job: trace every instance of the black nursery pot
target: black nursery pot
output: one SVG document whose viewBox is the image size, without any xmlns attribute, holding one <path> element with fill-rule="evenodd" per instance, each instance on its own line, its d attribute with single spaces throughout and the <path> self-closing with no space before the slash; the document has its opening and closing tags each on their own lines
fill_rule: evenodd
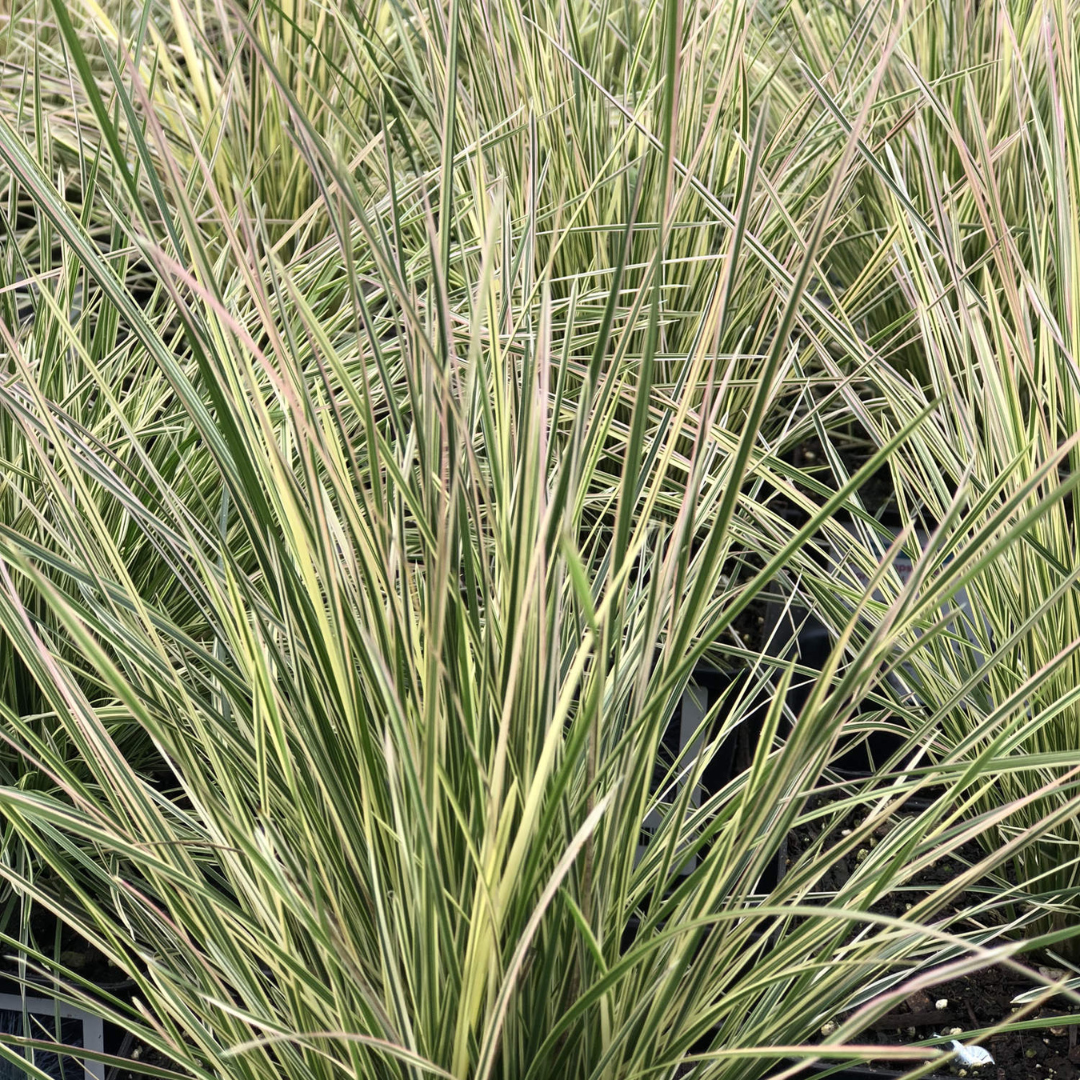
<svg viewBox="0 0 1080 1080">
<path fill-rule="evenodd" d="M 774 596 L 768 605 L 765 628 L 769 654 L 782 660 L 793 660 L 802 667 L 818 673 L 823 669 L 832 649 L 832 637 L 824 625 L 807 609 Z M 852 742 L 851 748 L 835 760 L 833 767 L 841 776 L 864 778 L 874 775 L 885 761 L 893 757 L 904 745 L 902 734 L 877 729 Z M 813 689 L 814 677 L 796 677 L 785 701 L 793 714 L 798 716 Z M 910 554 L 902 552 L 893 556 L 892 563 L 902 582 L 906 582 L 914 570 Z M 880 561 L 885 558 L 891 541 L 877 536 L 871 553 Z M 972 613 L 966 593 L 961 590 L 956 599 L 957 606 L 971 621 Z M 966 638 L 975 651 L 980 647 L 970 629 L 964 632 L 959 624 L 954 624 L 958 639 Z M 882 523 L 886 533 L 896 537 L 902 532 L 898 520 L 889 520 Z M 870 581 L 859 571 L 849 566 L 848 573 L 868 587 Z M 928 533 L 917 531 L 915 542 L 926 545 Z M 859 709 L 860 714 L 869 713 L 873 709 L 868 704 Z M 843 556 L 834 549 L 833 556 L 838 566 Z M 822 568 L 827 570 L 827 562 L 823 557 Z M 822 544 L 823 549 L 828 550 L 829 544 Z"/>
<path fill-rule="evenodd" d="M 726 719 L 726 707 L 744 689 L 750 678 L 749 671 L 722 671 L 705 664 L 699 664 L 663 737 L 660 750 L 661 758 L 656 764 L 655 782 L 657 789 L 668 767 L 699 732 L 704 719 L 717 702 L 724 699 L 725 707 L 718 710 L 709 728 L 698 738 L 712 738 Z M 751 704 L 742 722 L 722 743 L 702 772 L 697 788 L 691 795 L 691 803 L 697 807 L 720 790 L 750 764 L 759 742 L 769 695 L 762 691 L 757 702 Z M 776 886 L 783 872 L 786 852 L 782 849 L 763 874 L 759 884 L 759 891 L 767 892 Z M 664 803 L 673 804 L 683 792 L 684 781 L 667 792 Z M 649 824 L 647 820 L 640 851 L 649 841 Z"/>
<path fill-rule="evenodd" d="M 671 762 L 677 758 L 698 732 L 707 713 L 726 694 L 725 702 L 731 701 L 749 679 L 749 671 L 727 672 L 703 664 L 698 666 L 663 737 L 654 775 L 655 791 L 659 788 Z M 764 691 L 759 702 L 748 710 L 746 717 L 736 730 L 726 738 L 703 771 L 697 789 L 690 795 L 694 805 L 699 805 L 722 788 L 748 765 L 760 739 L 768 695 Z M 785 840 L 758 880 L 756 892 L 768 893 L 775 888 L 785 871 L 787 848 Z M 624 930 L 622 943 L 624 951 L 637 939 L 639 919 L 632 916 Z M 646 820 L 638 850 L 639 858 L 652 839 L 651 823 Z M 707 739 L 723 724 L 726 714 L 723 706 L 704 735 Z M 671 805 L 685 792 L 681 783 L 668 790 L 663 801 Z M 692 872 L 696 859 L 683 868 L 683 874 Z"/>
<path fill-rule="evenodd" d="M 801 666 L 819 672 L 824 668 L 832 648 L 831 635 L 825 626 L 805 609 L 776 600 L 769 604 L 766 625 L 770 655 L 786 660 L 792 659 Z M 902 736 L 885 731 L 873 730 L 834 760 L 833 769 L 842 776 L 861 779 L 874 775 L 878 768 L 903 746 Z M 787 692 L 786 703 L 793 715 L 799 715 L 809 697 L 814 685 L 814 678 L 796 676 Z M 870 711 L 867 706 L 859 711 Z"/>
<path fill-rule="evenodd" d="M 775 601 L 770 605 L 768 622 L 772 638 L 772 655 L 794 658 L 801 664 L 815 671 L 823 669 L 832 647 L 832 637 L 819 620 L 802 608 L 785 609 L 782 603 Z M 943 607 L 939 613 L 953 639 L 953 647 L 972 671 L 994 650 L 994 637 L 988 624 L 983 619 L 982 634 L 975 632 L 978 620 L 966 591 L 961 588 L 950 602 L 949 612 Z M 871 776 L 903 747 L 905 740 L 900 733 L 876 729 L 834 763 L 836 772 L 855 778 Z M 917 678 L 909 668 L 888 675 L 890 682 L 900 695 L 911 703 L 918 702 Z M 891 545 L 888 533 L 894 538 L 900 535 L 901 525 L 885 523 L 885 536 L 875 537 L 872 552 L 879 561 L 884 560 Z M 915 569 L 910 553 L 904 551 L 893 556 L 891 565 L 905 584 Z M 813 684 L 812 678 L 791 689 L 788 703 L 796 714 L 805 703 Z M 930 538 L 929 531 L 917 530 L 908 543 L 925 548 Z M 866 587 L 870 582 L 860 571 L 853 574 Z M 871 712 L 871 706 L 864 705 L 860 713 Z"/>
<path fill-rule="evenodd" d="M 32 969 L 25 973 L 26 983 L 20 982 L 18 960 L 15 953 L 0 966 L 0 1031 L 16 1035 L 32 1034 L 36 1037 L 59 1038 L 60 1042 L 120 1058 L 128 1057 L 134 1041 L 116 1024 L 101 1020 L 82 1010 L 56 1001 L 54 997 L 55 986 L 48 978 Z M 89 985 L 98 988 L 104 998 L 119 998 L 129 1002 L 135 990 L 135 982 L 125 978 L 72 929 L 61 925 L 51 911 L 35 903 L 31 915 L 31 926 L 38 941 L 59 941 L 59 959 Z M 56 1054 L 41 1050 L 34 1059 L 38 1067 L 57 1080 L 105 1080 L 116 1072 L 100 1062 L 80 1058 L 78 1054 Z M 23 1001 L 34 1030 L 24 1030 Z M 60 1008 L 60 1029 L 56 1030 L 54 1013 Z M 0 1069 L 0 1075 L 23 1076 L 22 1072 L 4 1072 Z"/>
<path fill-rule="evenodd" d="M 122 1030 L 114 1024 L 102 1021 L 88 1012 L 56 1000 L 49 985 L 32 983 L 23 988 L 13 979 L 0 976 L 0 1031 L 17 1036 L 54 1040 L 63 1045 L 121 1057 L 127 1056 L 129 1041 Z M 77 1051 L 70 1053 L 53 1052 L 40 1048 L 32 1050 L 34 1064 L 55 1080 L 105 1080 L 111 1071 L 101 1062 L 82 1058 Z M 11 1071 L 2 1075 L 23 1076 L 23 1072 Z M 58 1009 L 60 1013 L 58 1025 L 56 1014 Z"/>
</svg>

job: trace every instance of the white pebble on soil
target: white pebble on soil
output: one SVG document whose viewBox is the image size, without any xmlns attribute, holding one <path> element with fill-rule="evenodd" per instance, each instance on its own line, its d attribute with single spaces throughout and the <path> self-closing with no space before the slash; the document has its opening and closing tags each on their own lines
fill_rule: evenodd
<svg viewBox="0 0 1080 1080">
<path fill-rule="evenodd" d="M 978 1067 L 994 1064 L 994 1059 L 988 1050 L 980 1046 L 965 1046 L 953 1039 L 952 1046 L 957 1053 L 957 1061 L 960 1065 L 968 1067 Z"/>
</svg>

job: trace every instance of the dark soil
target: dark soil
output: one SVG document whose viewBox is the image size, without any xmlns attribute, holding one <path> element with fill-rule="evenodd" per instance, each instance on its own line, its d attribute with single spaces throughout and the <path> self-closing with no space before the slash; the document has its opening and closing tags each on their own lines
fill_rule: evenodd
<svg viewBox="0 0 1080 1080">
<path fill-rule="evenodd" d="M 732 638 L 738 646 L 752 652 L 763 651 L 769 616 L 769 601 L 767 597 L 762 596 L 752 601 L 739 615 L 732 624 Z"/>
<path fill-rule="evenodd" d="M 988 1029 L 1011 1017 L 1019 1008 L 1012 999 L 1034 983 L 1007 968 L 995 966 L 972 975 L 944 982 L 929 991 L 921 991 L 906 999 L 900 1006 L 855 1037 L 852 1041 L 887 1046 L 909 1045 L 949 1034 L 965 1042 L 962 1032 Z M 997 1034 L 978 1041 L 991 1052 L 995 1064 L 961 1071 L 963 1067 L 954 1061 L 942 1075 L 980 1080 L 1080 1080 L 1080 1047 L 1075 1026 L 1070 1026 L 1064 1002 L 1053 1002 L 1023 1018 L 1045 1022 L 1035 1030 Z M 961 863 L 946 856 L 915 878 L 914 884 L 936 885 L 950 880 L 961 867 Z M 825 826 L 825 822 L 795 832 L 789 838 L 789 864 L 817 838 Z M 902 1076 L 895 1061 L 881 1060 L 870 1073 L 863 1067 L 849 1069 L 841 1078 Z M 855 867 L 840 860 L 824 874 L 820 887 L 830 889 L 842 886 Z M 899 915 L 918 894 L 892 894 L 873 909 L 881 913 Z M 974 843 L 958 853 L 964 859 L 976 859 L 982 852 Z M 837 832 L 854 824 L 849 819 L 835 825 Z M 1028 957 L 1025 962 L 1034 965 L 1040 961 Z M 957 906 L 961 909 L 966 901 L 961 896 Z"/>
<path fill-rule="evenodd" d="M 993 967 L 973 975 L 943 983 L 929 993 L 922 992 L 907 999 L 901 1008 L 885 1017 L 860 1036 L 860 1041 L 892 1046 L 906 1045 L 947 1033 L 953 1027 L 971 1031 L 991 1027 L 1012 1014 L 1018 1007 L 1011 1000 L 1032 983 L 1004 968 Z M 1045 1020 L 1045 1026 L 1033 1031 L 1009 1032 L 990 1036 L 981 1042 L 993 1056 L 995 1064 L 967 1071 L 968 1077 L 995 1080 L 1074 1080 L 1080 1075 L 1080 1047 L 1076 1043 L 1076 1026 L 1064 1026 L 1062 1018 L 1068 1015 L 1056 1008 L 1043 1008 L 1029 1018 Z M 951 1076 L 963 1075 L 955 1061 L 950 1068 Z M 942 1011 L 935 1008 L 938 999 L 949 1003 Z M 895 1073 L 895 1063 L 883 1063 L 881 1067 Z"/>
</svg>

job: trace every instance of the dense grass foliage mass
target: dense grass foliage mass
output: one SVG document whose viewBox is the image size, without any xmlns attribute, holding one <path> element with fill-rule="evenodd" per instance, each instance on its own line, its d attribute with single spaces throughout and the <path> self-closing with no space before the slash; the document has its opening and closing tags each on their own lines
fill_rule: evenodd
<svg viewBox="0 0 1080 1080">
<path fill-rule="evenodd" d="M 237 4 L 224 0 L 10 0 L 0 12 L 0 692 L 3 939 L 19 973 L 115 1021 L 155 1054 L 147 1075 L 229 1080 L 443 1076 L 466 1079 L 794 1076 L 803 1063 L 882 1056 L 855 1036 L 915 988 L 1025 955 L 1077 956 L 1080 568 L 1074 496 L 1080 414 L 1080 7 L 1070 1 L 832 5 L 554 0 L 306 0 Z M 679 703 L 702 663 L 735 675 L 679 758 L 659 755 Z M 768 640 L 767 603 L 822 620 L 836 644 L 820 675 Z M 124 978 L 112 992 L 89 983 L 61 946 L 61 925 L 95 947 Z M 900 747 L 871 776 L 841 776 L 836 760 L 878 730 Z M 728 780 L 701 785 L 738 741 L 751 751 Z M 810 838 L 776 875 L 791 830 Z M 942 1052 L 928 1043 L 898 1054 L 917 1063 Z M 915 561 L 905 582 L 890 561 L 902 549 Z"/>
</svg>

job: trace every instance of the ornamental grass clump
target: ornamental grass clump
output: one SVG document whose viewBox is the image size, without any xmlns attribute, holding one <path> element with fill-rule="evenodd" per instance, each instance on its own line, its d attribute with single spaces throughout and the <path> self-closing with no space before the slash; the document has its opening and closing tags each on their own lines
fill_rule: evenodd
<svg viewBox="0 0 1080 1080">
<path fill-rule="evenodd" d="M 1080 762 L 1078 544 L 1074 490 L 1080 457 L 1075 436 L 1080 407 L 1076 374 L 1080 198 L 1074 166 L 1080 129 L 1075 11 L 1065 4 L 1015 5 L 955 12 L 931 3 L 894 64 L 904 100 L 919 100 L 920 108 L 899 117 L 904 139 L 868 160 L 866 204 L 881 216 L 880 246 L 869 257 L 888 316 L 868 333 L 884 353 L 899 358 L 914 335 L 926 370 L 907 373 L 925 383 L 925 401 L 937 396 L 941 404 L 890 461 L 897 509 L 902 523 L 931 537 L 919 571 L 923 601 L 937 597 L 942 611 L 934 629 L 898 646 L 898 716 L 919 736 L 932 760 L 973 763 L 963 806 L 976 816 L 1010 804 L 1018 810 L 981 835 L 990 852 L 1042 822 L 1053 822 L 1003 869 L 999 880 L 1021 884 L 1028 911 L 1039 911 L 1041 929 L 1075 926 L 1080 918 L 1080 846 L 1074 772 Z M 989 753 L 1004 770 L 989 783 L 977 765 Z M 838 56 L 846 46 L 839 31 L 830 43 L 818 36 L 824 54 Z M 819 598 L 841 620 L 851 610 L 820 589 Z M 961 84 L 950 79 L 959 55 L 973 62 Z M 903 411 L 889 424 L 869 424 L 876 440 L 887 439 Z M 1073 963 L 1080 958 L 1075 941 L 1064 941 L 1056 951 Z M 871 625 L 892 615 L 884 604 L 868 606 Z"/>
<path fill-rule="evenodd" d="M 10 772 L 0 790 L 4 879 L 24 914 L 3 939 L 27 973 L 119 1025 L 160 1055 L 160 1077 L 579 1077 L 792 1075 L 807 1061 L 882 1058 L 855 1037 L 912 990 L 1018 955 L 1031 915 L 1010 911 L 1019 893 L 975 891 L 1054 823 L 1044 815 L 979 859 L 970 844 L 1024 805 L 970 806 L 972 776 L 991 786 L 1006 768 L 991 741 L 967 758 L 928 759 L 920 730 L 888 772 L 840 785 L 830 767 L 845 741 L 875 728 L 897 643 L 925 637 L 940 604 L 915 590 L 870 634 L 855 610 L 798 717 L 786 708 L 794 668 L 744 633 L 766 586 L 807 598 L 838 587 L 820 561 L 822 539 L 859 551 L 837 513 L 866 518 L 859 485 L 935 432 L 941 408 L 889 368 L 827 291 L 823 262 L 849 228 L 854 185 L 876 181 L 865 147 L 906 22 L 867 27 L 879 49 L 843 127 L 819 101 L 820 80 L 789 70 L 788 24 L 738 4 L 605 8 L 501 2 L 492 7 L 302 4 L 242 11 L 226 5 L 28 5 L 12 15 L 4 47 L 33 77 L 0 97 L 0 144 L 11 245 L 5 279 L 31 299 L 31 315 L 3 319 L 0 617 L 8 677 L 28 694 L 0 699 Z M 691 745 L 657 785 L 653 763 L 701 660 L 749 671 L 747 682 L 708 710 Z M 94 988 L 30 931 L 29 911 L 49 911 L 131 980 L 130 995 Z M 881 439 L 856 470 L 833 484 L 790 464 L 790 452 L 813 435 L 831 452 L 853 418 Z M 741 728 L 754 731 L 750 767 L 699 795 L 703 775 Z M 1043 521 L 1035 467 L 1015 479 L 1025 523 Z M 796 829 L 810 838 L 774 883 L 767 873 Z M 1017 546 L 988 509 L 981 535 L 1009 553 Z M 916 1062 L 939 1052 L 919 1045 L 889 1055 Z M 881 573 L 853 603 L 873 605 Z M 951 855 L 952 880 L 926 873 Z M 1054 946 L 1070 927 L 1032 940 Z"/>
</svg>

